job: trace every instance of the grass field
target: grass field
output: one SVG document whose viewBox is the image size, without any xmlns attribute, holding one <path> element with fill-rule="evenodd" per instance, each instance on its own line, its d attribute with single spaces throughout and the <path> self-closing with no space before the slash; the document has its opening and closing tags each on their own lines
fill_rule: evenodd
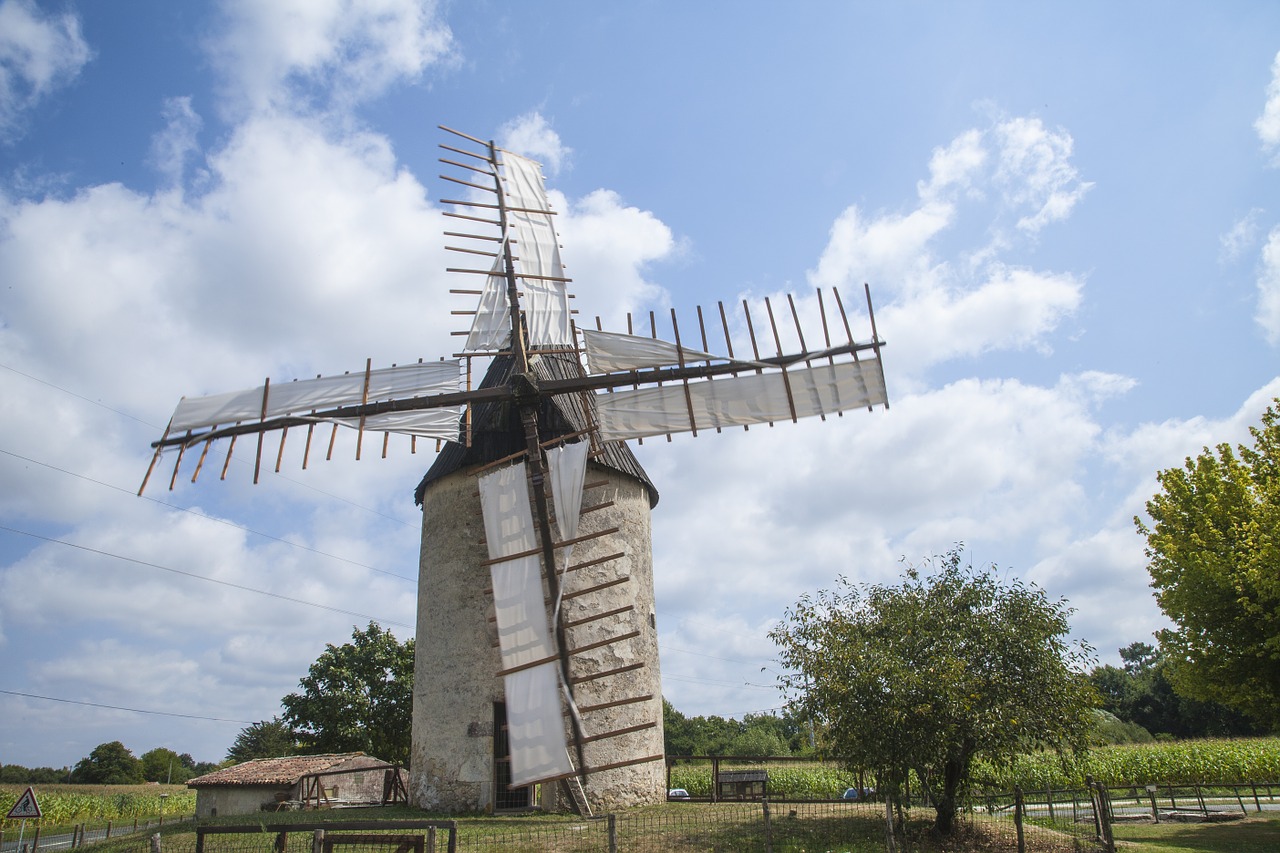
<svg viewBox="0 0 1280 853">
<path fill-rule="evenodd" d="M 1157 824 L 1122 824 L 1114 826 L 1114 834 L 1117 844 L 1117 853 L 1210 853 L 1274 853 L 1280 850 L 1280 815 L 1252 816 L 1243 820 L 1224 823 L 1186 824 L 1165 823 Z"/>
<path fill-rule="evenodd" d="M 757 808 L 683 803 L 646 807 L 619 813 L 617 827 L 622 849 L 636 851 L 764 850 Z M 1119 853 L 1273 853 L 1280 850 L 1280 816 L 1253 816 L 1244 820 L 1215 824 L 1120 824 L 1114 829 Z M 461 851 L 564 851 L 604 849 L 604 824 L 570 816 L 535 815 L 509 818 L 474 817 L 455 818 L 460 825 Z M 771 826 L 774 851 L 840 851 L 844 853 L 877 853 L 884 850 L 883 814 L 876 805 L 836 805 L 791 817 L 779 806 Z M 907 843 L 899 848 L 917 853 L 975 853 L 1012 850 L 1014 837 L 1011 821 L 979 816 L 968 822 L 959 836 L 942 843 L 931 835 L 932 811 L 915 808 L 908 825 Z M 222 818 L 216 823 L 253 823 L 269 833 L 268 841 L 252 849 L 270 850 L 274 833 L 289 827 L 350 820 L 420 820 L 432 817 L 409 807 L 278 813 Z M 1028 851 L 1043 853 L 1074 850 L 1070 835 L 1028 828 Z M 193 853 L 196 844 L 190 825 L 165 828 L 163 848 L 168 853 Z M 146 850 L 146 840 L 136 836 L 96 847 L 102 853 L 139 853 Z M 292 835 L 288 851 L 309 849 L 309 832 Z"/>
</svg>

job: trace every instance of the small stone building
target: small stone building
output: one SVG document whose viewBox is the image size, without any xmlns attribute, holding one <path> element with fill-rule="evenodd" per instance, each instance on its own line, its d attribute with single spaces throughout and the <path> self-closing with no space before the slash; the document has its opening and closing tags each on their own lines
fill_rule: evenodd
<svg viewBox="0 0 1280 853">
<path fill-rule="evenodd" d="M 360 752 L 341 754 L 294 756 L 252 760 L 191 779 L 187 785 L 197 791 L 196 815 L 201 819 L 221 815 L 250 814 L 265 810 L 382 804 L 405 801 L 404 771 L 399 767 Z"/>
</svg>

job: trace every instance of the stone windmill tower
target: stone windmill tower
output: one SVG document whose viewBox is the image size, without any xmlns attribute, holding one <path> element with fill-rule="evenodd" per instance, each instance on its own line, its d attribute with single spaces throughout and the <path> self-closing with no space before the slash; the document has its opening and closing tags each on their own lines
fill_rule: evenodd
<svg viewBox="0 0 1280 853">
<path fill-rule="evenodd" d="M 227 461 L 239 435 L 256 435 L 255 482 L 262 462 L 265 433 L 279 431 L 278 471 L 287 433 L 305 429 L 304 468 L 317 430 L 329 427 L 329 455 L 340 425 L 355 430 L 357 460 L 367 432 L 396 433 L 436 441 L 440 454 L 416 491 L 424 510 L 414 696 L 411 801 L 427 808 L 468 811 L 523 807 L 613 808 L 663 799 L 662 722 L 649 516 L 658 494 L 626 445 L 626 440 L 826 416 L 888 403 L 868 290 L 869 342 L 855 342 L 840 294 L 833 291 L 845 342 L 833 343 L 824 295 L 818 292 L 822 344 L 809 348 L 794 300 L 787 298 L 800 349 L 786 356 L 773 307 L 764 300 L 775 354 L 765 355 L 745 299 L 742 312 L 751 355 L 735 357 L 728 313 L 718 304 L 725 355 L 712 353 L 702 309 L 696 311 L 701 350 L 683 345 L 675 311 L 671 313 L 672 344 L 660 339 L 652 313 L 649 336 L 603 331 L 579 329 L 573 324 L 554 220 L 537 163 L 451 130 L 467 147 L 440 146 L 460 159 L 441 158 L 465 177 L 442 176 L 472 193 L 447 213 L 486 233 L 445 232 L 468 243 L 448 249 L 484 259 L 481 268 L 449 271 L 483 278 L 482 288 L 454 292 L 479 297 L 469 330 L 462 352 L 453 358 L 280 384 L 181 401 L 156 449 L 140 494 L 165 448 L 178 448 L 170 488 L 190 448 L 202 447 L 191 479 L 199 475 L 213 441 L 227 440 Z M 478 387 L 472 382 L 475 361 L 489 365 Z"/>
<path fill-rule="evenodd" d="M 471 447 L 456 443 L 445 447 L 415 492 L 424 514 L 419 590 L 415 674 L 411 799 L 425 807 L 450 811 L 540 807 L 554 809 L 569 794 L 569 804 L 580 809 L 577 786 L 513 786 L 507 729 L 507 702 L 498 635 L 484 565 L 489 560 L 476 472 L 521 453 L 525 439 L 515 406 L 491 404 L 474 409 Z M 592 771 L 581 787 L 590 809 L 610 809 L 665 799 L 661 688 L 658 657 L 649 514 L 658 494 L 626 444 L 604 444 L 587 462 L 579 524 L 569 566 L 559 554 L 563 620 L 567 643 L 575 649 L 571 668 L 577 713 L 594 733 L 617 733 L 584 744 L 583 761 Z M 594 421 L 589 395 L 560 395 L 542 399 L 538 413 L 539 443 L 553 447 L 567 436 L 583 436 Z M 577 359 L 562 354 L 539 355 L 530 366 L 540 381 L 581 377 Z M 503 355 L 495 359 L 481 388 L 507 384 L 515 359 Z"/>
</svg>

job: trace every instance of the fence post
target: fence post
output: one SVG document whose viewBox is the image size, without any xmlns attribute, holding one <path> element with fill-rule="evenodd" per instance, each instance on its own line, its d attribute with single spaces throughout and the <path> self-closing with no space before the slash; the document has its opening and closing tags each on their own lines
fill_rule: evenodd
<svg viewBox="0 0 1280 853">
<path fill-rule="evenodd" d="M 1097 793 L 1093 777 L 1086 774 L 1085 781 L 1094 817 L 1095 833 L 1097 839 L 1102 840 L 1103 836 L 1102 824 Z"/>
<path fill-rule="evenodd" d="M 106 826 L 105 838 L 110 840 L 112 825 L 112 821 L 108 820 Z"/>
<path fill-rule="evenodd" d="M 314 829 L 312 849 L 313 853 L 324 853 L 324 843 L 325 833 L 323 829 Z"/>
<path fill-rule="evenodd" d="M 151 836 L 150 843 L 150 849 L 151 853 L 161 853 L 161 835 L 157 832 Z"/>
<path fill-rule="evenodd" d="M 1023 824 L 1024 800 L 1022 789 L 1018 786 L 1014 787 L 1014 820 L 1016 835 L 1017 853 L 1026 853 Z"/>
<path fill-rule="evenodd" d="M 1116 853 L 1115 844 L 1112 828 L 1112 818 L 1110 806 L 1110 799 L 1105 784 L 1097 781 L 1097 796 L 1101 825 L 1105 831 L 1103 837 L 1108 853 Z"/>
<path fill-rule="evenodd" d="M 38 853 L 41 827 L 37 824 L 31 846 L 31 853 Z"/>
<path fill-rule="evenodd" d="M 1056 818 L 1053 797 L 1053 792 L 1051 786 L 1046 786 L 1046 798 L 1048 807 L 1050 823 L 1056 823 Z"/>
<path fill-rule="evenodd" d="M 1146 789 L 1150 798 L 1152 812 L 1153 822 L 1159 823 L 1158 808 L 1157 806 L 1156 793 L 1158 785 L 1147 785 Z"/>
<path fill-rule="evenodd" d="M 894 835 L 893 810 L 893 804 L 891 796 L 886 795 L 885 800 L 886 849 L 887 853 L 896 853 L 896 845 Z"/>
<path fill-rule="evenodd" d="M 608 847 L 609 853 L 617 853 L 617 838 L 616 815 L 611 812 L 607 817 L 607 825 Z"/>
<path fill-rule="evenodd" d="M 765 842 L 765 849 L 766 853 L 772 853 L 771 824 L 771 818 L 769 802 L 766 798 L 763 802 L 762 800 Z"/>
</svg>

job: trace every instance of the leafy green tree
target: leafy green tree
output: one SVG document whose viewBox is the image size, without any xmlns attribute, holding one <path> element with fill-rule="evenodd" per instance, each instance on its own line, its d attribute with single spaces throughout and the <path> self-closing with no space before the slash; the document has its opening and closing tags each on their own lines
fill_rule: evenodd
<svg viewBox="0 0 1280 853">
<path fill-rule="evenodd" d="M 218 769 L 218 764 L 211 762 L 198 762 L 188 753 L 184 753 L 179 756 L 180 763 L 189 771 L 189 778 L 193 778 L 213 771 Z"/>
<path fill-rule="evenodd" d="M 141 755 L 139 759 L 142 774 L 145 781 L 162 783 L 183 784 L 193 776 L 191 770 L 183 764 L 181 757 L 173 750 L 161 747 L 153 749 Z"/>
<path fill-rule="evenodd" d="M 813 713 L 832 752 L 858 767 L 877 769 L 879 791 L 900 805 L 909 771 L 914 771 L 936 809 L 935 829 L 942 835 L 953 834 L 958 809 L 968 788 L 972 765 L 978 758 L 1001 767 L 1022 751 L 1039 748 L 1084 750 L 1094 726 L 1091 710 L 1097 698 L 1083 670 L 1092 657 L 1088 645 L 1068 642 L 1070 608 L 1062 601 L 1051 601 L 1041 589 L 1018 582 L 1002 583 L 993 565 L 987 572 L 963 566 L 959 547 L 937 559 L 936 571 L 928 577 L 909 566 L 899 586 L 854 584 L 840 577 L 837 590 L 802 597 L 770 635 L 780 647 L 780 661 L 792 675 L 783 679 L 797 712 Z"/>
<path fill-rule="evenodd" d="M 1096 668 L 1090 673 L 1090 680 L 1103 698 L 1102 709 L 1131 724 L 1141 727 L 1149 732 L 1178 738 L 1246 736 L 1264 734 L 1264 730 L 1246 717 L 1217 703 L 1205 702 L 1179 695 L 1167 677 L 1167 663 L 1159 650 L 1147 643 L 1137 642 L 1119 650 L 1124 668 L 1109 665 Z"/>
<path fill-rule="evenodd" d="M 1179 693 L 1199 700 L 1222 703 L 1272 728 L 1280 726 L 1280 413 L 1278 397 L 1262 416 L 1262 427 L 1252 427 L 1253 447 L 1220 445 L 1157 475 L 1162 490 L 1145 505 L 1152 526 L 1135 517 L 1136 528 L 1146 537 L 1148 568 L 1159 605 L 1175 626 L 1157 634 L 1167 663 L 1169 681 Z"/>
<path fill-rule="evenodd" d="M 27 768 L 21 765 L 11 764 L 0 767 L 0 783 L 7 784 L 48 784 L 67 783 L 70 778 L 70 768 L 55 769 L 50 767 Z"/>
<path fill-rule="evenodd" d="M 293 729 L 302 754 L 336 753 L 358 751 L 407 766 L 409 760 L 414 660 L 414 639 L 401 643 L 390 633 L 371 621 L 365 631 L 353 629 L 352 642 L 341 646 L 329 644 L 300 683 L 303 692 L 289 694 L 282 699 L 283 721 Z"/>
<path fill-rule="evenodd" d="M 296 754 L 298 750 L 297 739 L 289 725 L 276 716 L 271 720 L 257 722 L 241 730 L 227 754 L 228 759 L 240 763 L 254 759 L 280 757 Z"/>
<path fill-rule="evenodd" d="M 141 763 L 121 742 L 116 741 L 98 745 L 88 756 L 77 763 L 71 774 L 72 782 L 78 784 L 138 784 L 144 782 Z"/>
</svg>

